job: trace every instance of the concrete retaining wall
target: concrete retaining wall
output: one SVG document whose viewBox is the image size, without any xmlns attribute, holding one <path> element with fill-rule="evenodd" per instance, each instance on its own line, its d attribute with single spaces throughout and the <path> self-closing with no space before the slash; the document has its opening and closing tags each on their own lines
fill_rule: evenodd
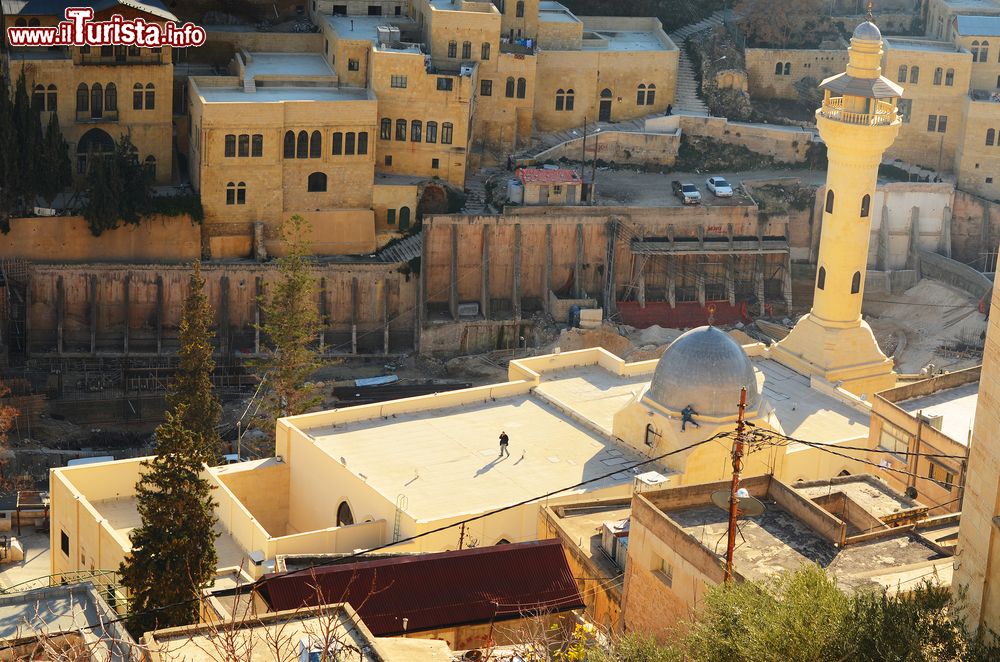
<svg viewBox="0 0 1000 662">
<path fill-rule="evenodd" d="M 983 274 L 964 264 L 937 254 L 925 251 L 919 251 L 921 275 L 941 281 L 967 292 L 978 299 L 982 298 L 993 288 L 993 283 Z"/>
</svg>

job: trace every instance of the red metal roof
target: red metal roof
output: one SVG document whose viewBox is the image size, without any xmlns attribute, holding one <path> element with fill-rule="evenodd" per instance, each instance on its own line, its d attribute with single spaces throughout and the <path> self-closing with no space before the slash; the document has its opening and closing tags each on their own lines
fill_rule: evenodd
<svg viewBox="0 0 1000 662">
<path fill-rule="evenodd" d="M 522 168 L 518 169 L 517 174 L 522 183 L 545 183 L 552 184 L 581 182 L 580 177 L 576 171 L 568 169 L 543 169 Z"/>
<path fill-rule="evenodd" d="M 408 618 L 406 632 L 411 632 L 518 618 L 533 611 L 559 612 L 583 608 L 584 604 L 559 540 L 546 540 L 429 554 L 411 555 L 322 567 L 269 575 L 258 581 L 258 591 L 273 610 L 295 609 L 325 603 L 349 602 L 375 636 L 392 636 L 404 633 L 402 618 Z"/>
</svg>

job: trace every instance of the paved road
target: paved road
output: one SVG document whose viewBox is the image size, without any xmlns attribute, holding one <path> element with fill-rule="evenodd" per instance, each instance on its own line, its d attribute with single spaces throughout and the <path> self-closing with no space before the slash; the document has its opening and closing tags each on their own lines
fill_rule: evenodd
<svg viewBox="0 0 1000 662">
<path fill-rule="evenodd" d="M 728 206 L 741 203 L 740 198 L 728 199 L 715 198 L 705 187 L 705 181 L 709 175 L 723 175 L 733 186 L 745 181 L 797 177 L 805 184 L 820 185 L 825 181 L 825 170 L 767 170 L 742 172 L 700 173 L 650 173 L 625 170 L 597 170 L 597 186 L 599 203 L 612 204 L 625 204 L 639 206 L 680 206 L 682 202 L 671 193 L 671 181 L 675 179 L 696 184 L 702 193 L 703 204 L 715 206 Z"/>
</svg>

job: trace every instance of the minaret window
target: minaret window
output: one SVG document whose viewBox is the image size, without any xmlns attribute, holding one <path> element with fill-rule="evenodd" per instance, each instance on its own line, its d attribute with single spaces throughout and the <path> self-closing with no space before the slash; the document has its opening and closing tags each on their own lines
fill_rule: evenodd
<svg viewBox="0 0 1000 662">
<path fill-rule="evenodd" d="M 824 267 L 820 267 L 818 272 L 817 279 L 817 283 L 816 287 L 821 290 L 825 289 L 826 271 Z"/>
<path fill-rule="evenodd" d="M 860 215 L 862 218 L 869 217 L 870 213 L 870 203 L 871 199 L 869 193 L 863 196 L 861 203 L 861 213 Z"/>
<path fill-rule="evenodd" d="M 861 275 L 859 271 L 853 275 L 852 279 L 851 290 L 851 294 L 856 294 L 860 292 L 861 280 Z"/>
<path fill-rule="evenodd" d="M 834 193 L 832 190 L 828 190 L 826 196 L 825 205 L 825 209 L 826 213 L 832 213 L 834 206 Z"/>
</svg>

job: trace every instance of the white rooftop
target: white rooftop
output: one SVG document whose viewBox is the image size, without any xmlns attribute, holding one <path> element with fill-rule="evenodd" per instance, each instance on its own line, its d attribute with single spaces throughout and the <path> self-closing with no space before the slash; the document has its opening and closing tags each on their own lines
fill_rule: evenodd
<svg viewBox="0 0 1000 662">
<path fill-rule="evenodd" d="M 943 416 L 941 431 L 956 442 L 967 445 L 975 418 L 979 387 L 979 381 L 939 391 L 930 395 L 894 403 L 899 407 L 911 414 L 923 413 L 925 417 Z"/>
<path fill-rule="evenodd" d="M 270 103 L 293 102 L 332 102 L 366 100 L 368 96 L 366 90 L 358 88 L 296 87 L 257 87 L 255 92 L 249 93 L 244 91 L 242 87 L 213 87 L 203 86 L 198 88 L 202 97 L 206 103 Z"/>
<path fill-rule="evenodd" d="M 585 24 L 584 31 L 583 50 L 604 50 L 626 52 L 657 51 L 665 51 L 672 50 L 661 41 L 653 31 L 588 30 Z M 597 44 L 586 38 L 587 33 L 595 34 L 607 41 L 606 48 L 603 42 Z"/>
<path fill-rule="evenodd" d="M 326 59 L 322 54 L 308 53 L 288 53 L 254 52 L 251 55 L 251 61 L 246 64 L 246 71 L 251 77 L 268 76 L 325 77 L 334 77 L 335 73 L 328 64 Z"/>
<path fill-rule="evenodd" d="M 887 37 L 884 41 L 889 50 L 912 51 L 923 51 L 938 52 L 955 53 L 959 52 L 952 42 L 927 39 L 902 38 L 892 37 Z"/>
<path fill-rule="evenodd" d="M 964 36 L 1000 36 L 1000 16 L 983 16 L 961 15 L 957 17 L 957 34 Z"/>
<path fill-rule="evenodd" d="M 357 16 L 325 15 L 326 20 L 335 30 L 339 38 L 345 39 L 369 40 L 374 42 L 377 38 L 377 28 L 383 26 L 397 26 L 403 29 L 417 26 L 415 22 L 404 16 Z"/>
</svg>

